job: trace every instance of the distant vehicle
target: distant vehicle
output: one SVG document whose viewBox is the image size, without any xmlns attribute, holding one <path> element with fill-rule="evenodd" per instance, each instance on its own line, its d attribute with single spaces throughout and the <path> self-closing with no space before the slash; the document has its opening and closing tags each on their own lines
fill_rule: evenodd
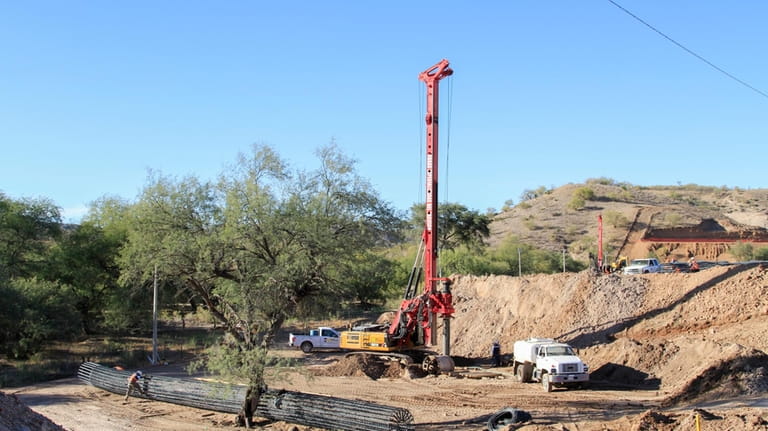
<svg viewBox="0 0 768 431">
<path fill-rule="evenodd" d="M 339 349 L 340 334 L 335 330 L 328 327 L 319 327 L 321 328 L 311 330 L 307 333 L 293 333 L 289 334 L 289 341 L 288 345 L 291 347 L 298 347 L 305 353 L 309 353 L 314 349 L 318 348 L 325 349 Z"/>
<path fill-rule="evenodd" d="M 550 338 L 531 338 L 527 340 L 519 340 L 514 343 L 514 366 L 513 370 L 519 382 L 539 381 L 547 392 L 551 392 L 553 387 L 585 387 L 589 381 L 589 370 L 587 365 L 582 361 L 568 344 L 560 343 Z"/>
<path fill-rule="evenodd" d="M 661 266 L 656 258 L 646 258 L 644 259 L 635 259 L 630 262 L 629 265 L 624 268 L 623 273 L 626 274 L 637 274 L 656 273 L 661 272 Z"/>
</svg>

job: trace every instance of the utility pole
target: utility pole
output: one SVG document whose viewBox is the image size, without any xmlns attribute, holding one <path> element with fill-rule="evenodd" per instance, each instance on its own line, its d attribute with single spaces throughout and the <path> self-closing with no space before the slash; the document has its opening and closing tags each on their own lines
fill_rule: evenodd
<svg viewBox="0 0 768 431">
<path fill-rule="evenodd" d="M 150 361 L 152 365 L 156 365 L 159 361 L 158 348 L 158 331 L 157 327 L 158 309 L 158 292 L 157 269 L 157 265 L 155 265 L 154 272 L 153 295 L 153 349 L 152 356 Z"/>
<path fill-rule="evenodd" d="M 566 271 L 566 248 L 564 247 L 562 251 L 562 261 L 563 273 L 567 272 Z"/>
</svg>

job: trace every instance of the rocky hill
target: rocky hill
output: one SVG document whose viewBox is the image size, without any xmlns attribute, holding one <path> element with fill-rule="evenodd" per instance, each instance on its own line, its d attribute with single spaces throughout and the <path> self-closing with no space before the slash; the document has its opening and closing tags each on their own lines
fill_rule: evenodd
<svg viewBox="0 0 768 431">
<path fill-rule="evenodd" d="M 757 247 L 768 246 L 768 189 L 745 189 L 691 185 L 646 187 L 616 182 L 609 179 L 597 179 L 581 184 L 570 184 L 552 189 L 541 188 L 527 193 L 527 199 L 499 213 L 493 218 L 489 243 L 494 246 L 509 236 L 516 236 L 524 242 L 549 250 L 561 250 L 565 247 L 574 258 L 584 261 L 597 252 L 598 216 L 603 217 L 603 245 L 606 260 L 610 261 L 622 254 L 631 258 L 645 257 L 652 253 L 663 260 L 671 258 L 681 260 L 693 255 L 706 260 L 734 260 L 728 250 L 733 241 L 695 241 L 698 231 L 711 236 L 703 230 L 713 228 L 734 237 L 747 236 L 757 241 Z M 653 241 L 646 238 L 649 232 L 666 231 L 684 230 L 695 232 L 684 240 Z"/>
</svg>

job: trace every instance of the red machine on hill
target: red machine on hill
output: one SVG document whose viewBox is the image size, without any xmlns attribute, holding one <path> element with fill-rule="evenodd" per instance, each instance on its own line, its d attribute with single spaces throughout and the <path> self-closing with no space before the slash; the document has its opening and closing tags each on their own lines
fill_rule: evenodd
<svg viewBox="0 0 768 431">
<path fill-rule="evenodd" d="M 454 311 L 450 289 L 451 281 L 438 275 L 437 257 L 438 219 L 438 137 L 439 81 L 453 74 L 446 59 L 419 74 L 419 79 L 425 83 L 427 88 L 426 113 L 426 218 L 417 260 L 411 273 L 402 303 L 393 321 L 386 332 L 344 331 L 341 335 L 341 348 L 385 352 L 408 352 L 423 346 L 436 345 L 437 319 L 441 317 L 443 333 L 442 355 L 425 355 L 423 367 L 429 371 L 453 369 L 453 362 L 450 358 L 450 320 Z M 422 294 L 417 294 L 423 270 L 424 288 Z"/>
</svg>

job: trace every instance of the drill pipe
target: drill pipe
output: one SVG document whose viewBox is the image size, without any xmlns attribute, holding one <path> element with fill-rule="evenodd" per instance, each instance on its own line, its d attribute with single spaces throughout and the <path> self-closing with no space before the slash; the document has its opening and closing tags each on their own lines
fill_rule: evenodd
<svg viewBox="0 0 768 431">
<path fill-rule="evenodd" d="M 354 400 L 282 390 L 267 390 L 260 397 L 255 416 L 277 421 L 282 421 L 319 428 L 344 431 L 414 431 L 413 416 L 407 409 L 386 406 L 364 401 Z M 133 392 L 138 397 L 208 410 L 226 413 L 240 413 L 245 399 L 247 390 L 245 386 L 202 381 L 189 378 L 177 378 L 158 376 L 146 376 L 140 383 L 147 395 Z M 131 373 L 113 369 L 87 361 L 79 366 L 78 377 L 83 382 L 104 390 L 123 395 L 127 389 L 127 380 Z"/>
</svg>

